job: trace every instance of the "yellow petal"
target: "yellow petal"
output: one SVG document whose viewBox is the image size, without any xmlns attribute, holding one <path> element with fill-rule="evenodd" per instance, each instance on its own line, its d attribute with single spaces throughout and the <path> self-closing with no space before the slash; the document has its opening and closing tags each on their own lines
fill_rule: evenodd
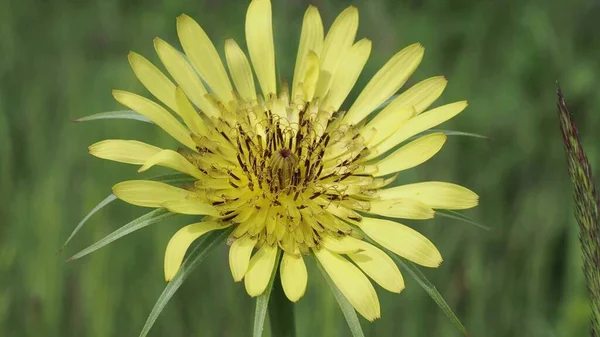
<svg viewBox="0 0 600 337">
<path fill-rule="evenodd" d="M 137 172 L 143 172 L 156 165 L 167 167 L 189 175 L 199 179 L 207 178 L 200 171 L 197 167 L 188 161 L 187 159 L 177 152 L 169 149 L 164 149 L 148 159 L 144 164 Z"/>
<path fill-rule="evenodd" d="M 461 101 L 442 106 L 423 113 L 399 125 L 394 133 L 389 137 L 380 143 L 373 147 L 377 153 L 382 154 L 389 150 L 398 144 L 415 135 L 438 125 L 452 118 L 464 110 L 467 106 L 467 101 Z M 371 155 L 366 158 L 371 160 Z"/>
<path fill-rule="evenodd" d="M 376 152 L 376 147 L 372 146 L 380 143 L 389 137 L 398 130 L 398 127 L 408 120 L 416 115 L 416 110 L 412 106 L 396 109 L 390 105 L 383 109 L 384 110 L 379 113 L 361 129 L 360 133 L 367 140 L 366 144 L 371 146 L 373 152 L 366 160 L 373 158 L 380 153 Z M 368 139 L 365 136 L 371 134 L 374 134 Z"/>
<path fill-rule="evenodd" d="M 331 86 L 327 95 L 322 104 L 325 109 L 330 109 L 333 111 L 338 111 L 344 101 L 354 86 L 368 59 L 371 49 L 371 41 L 367 39 L 362 39 L 353 45 L 350 49 L 345 59 L 339 66 L 332 79 Z"/>
<path fill-rule="evenodd" d="M 338 238 L 328 235 L 322 237 L 321 244 L 328 250 L 340 254 L 345 254 L 354 253 L 360 251 L 361 247 L 360 243 L 357 243 L 356 240 L 348 236 L 345 236 Z"/>
<path fill-rule="evenodd" d="M 361 247 L 361 251 L 359 252 L 348 254 L 348 255 L 360 269 L 386 290 L 397 293 L 400 293 L 405 287 L 403 278 L 397 266 L 391 258 L 386 253 L 374 246 L 365 242 L 349 237 L 353 240 Z"/>
<path fill-rule="evenodd" d="M 404 225 L 393 221 L 381 219 L 369 218 L 365 217 L 363 221 L 360 225 L 361 229 L 370 237 L 382 246 L 399 255 L 411 261 L 426 267 L 437 267 L 441 264 L 442 258 L 440 253 L 431 241 L 413 229 Z"/>
<path fill-rule="evenodd" d="M 233 39 L 228 39 L 225 43 L 225 51 L 227 63 L 232 78 L 237 90 L 242 98 L 247 101 L 251 102 L 256 100 L 256 93 L 252 71 L 250 64 L 245 54 Z"/>
<path fill-rule="evenodd" d="M 98 142 L 89 146 L 89 152 L 94 156 L 100 158 L 124 163 L 141 165 L 147 161 L 152 156 L 161 151 L 161 149 L 157 147 L 141 142 L 132 140 L 123 140 L 115 139 L 113 140 L 106 140 Z"/>
<path fill-rule="evenodd" d="M 182 199 L 163 202 L 161 206 L 165 208 L 174 213 L 192 215 L 205 215 L 218 216 L 219 214 L 217 210 L 212 206 L 203 201 L 196 198 L 190 198 L 186 199 Z"/>
<path fill-rule="evenodd" d="M 164 108 L 152 101 L 135 94 L 118 90 L 113 90 L 113 95 L 118 102 L 147 117 L 164 130 L 171 136 L 182 144 L 195 151 L 196 146 L 191 137 L 188 130 L 182 125 Z"/>
<path fill-rule="evenodd" d="M 173 235 L 168 244 L 166 249 L 164 261 L 164 272 L 166 281 L 170 281 L 175 276 L 181 265 L 186 252 L 193 241 L 194 241 L 201 236 L 213 230 L 226 228 L 228 226 L 215 222 L 200 222 L 183 227 Z"/>
<path fill-rule="evenodd" d="M 314 254 L 325 270 L 342 293 L 359 313 L 368 320 L 372 321 L 380 317 L 380 307 L 377 295 L 373 286 L 364 274 L 355 266 L 350 262 L 337 254 L 324 249 L 313 249 Z"/>
<path fill-rule="evenodd" d="M 188 99 L 184 92 L 182 88 L 178 87 L 175 93 L 175 101 L 177 104 L 177 111 L 179 111 L 179 114 L 185 123 L 195 134 L 202 135 L 206 135 L 206 127 L 203 120 L 198 114 Z"/>
<path fill-rule="evenodd" d="M 253 297 L 260 295 L 264 292 L 270 280 L 276 260 L 278 248 L 273 245 L 264 244 L 252 257 L 245 276 L 245 287 L 248 294 Z"/>
<path fill-rule="evenodd" d="M 240 238 L 234 241 L 231 246 L 229 252 L 229 263 L 233 278 L 236 283 L 242 280 L 248 269 L 249 264 L 252 251 L 256 244 L 257 240 L 258 239 L 245 235 Z"/>
<path fill-rule="evenodd" d="M 213 44 L 210 39 L 201 27 L 191 18 L 184 14 L 177 17 L 177 31 L 182 46 L 186 54 L 194 66 L 219 99 L 226 104 L 233 100 L 232 87 L 222 62 Z"/>
<path fill-rule="evenodd" d="M 174 111 L 177 112 L 177 107 L 175 103 L 175 85 L 156 67 L 152 63 L 142 56 L 134 52 L 129 52 L 128 59 L 130 64 L 140 82 L 158 99 Z"/>
<path fill-rule="evenodd" d="M 442 76 L 438 76 L 436 77 L 428 78 L 414 85 L 396 98 L 390 103 L 389 107 L 395 110 L 413 106 L 417 114 L 423 113 L 443 92 L 447 84 L 447 80 Z"/>
<path fill-rule="evenodd" d="M 208 116 L 218 117 L 220 113 L 218 109 L 205 98 L 207 92 L 198 75 L 191 65 L 180 52 L 164 41 L 155 37 L 154 42 L 155 49 L 165 67 L 178 84 L 184 91 L 187 97 Z"/>
<path fill-rule="evenodd" d="M 316 88 L 318 77 L 319 79 L 319 59 L 316 53 L 312 51 L 310 51 L 307 56 L 305 62 L 306 73 L 302 82 L 303 88 L 305 95 L 304 99 L 307 101 L 311 101 L 313 99 Z"/>
<path fill-rule="evenodd" d="M 330 88 L 332 79 L 336 72 L 339 65 L 344 57 L 350 49 L 354 41 L 358 27 L 359 17 L 358 11 L 356 7 L 351 6 L 342 11 L 335 20 L 328 32 L 325 38 L 322 51 L 320 55 L 321 63 L 319 80 L 315 97 L 324 97 Z"/>
<path fill-rule="evenodd" d="M 309 52 L 312 51 L 318 56 L 321 52 L 324 36 L 324 31 L 321 17 L 317 8 L 309 4 L 309 7 L 305 13 L 303 21 L 302 29 L 295 67 L 292 88 L 292 99 L 295 99 L 298 93 L 297 90 L 299 83 L 303 81 L 306 73 L 306 58 Z"/>
<path fill-rule="evenodd" d="M 144 207 L 162 207 L 163 203 L 170 201 L 196 197 L 196 193 L 160 182 L 145 180 L 133 180 L 121 182 L 113 186 L 112 191 L 119 199 L 131 204 Z"/>
<path fill-rule="evenodd" d="M 262 91 L 265 97 L 271 94 L 276 94 L 275 61 L 275 57 L 273 37 L 271 5 L 270 0 L 253 0 L 250 4 L 247 13 L 245 26 L 247 43 L 251 60 Z"/>
<path fill-rule="evenodd" d="M 306 289 L 308 276 L 307 274 L 307 270 L 301 255 L 297 256 L 284 252 L 281 262 L 280 269 L 280 273 L 281 281 L 284 292 L 290 301 L 297 302 L 304 294 Z"/>
<path fill-rule="evenodd" d="M 424 53 L 424 48 L 418 43 L 407 47 L 396 54 L 379 70 L 366 86 L 352 106 L 343 120 L 349 124 L 357 124 L 372 112 L 376 108 L 392 96 L 404 84 L 420 63 Z"/>
<path fill-rule="evenodd" d="M 444 133 L 433 133 L 422 137 L 421 137 L 403 146 L 391 154 L 386 156 L 381 160 L 373 165 L 378 169 L 374 175 L 375 177 L 381 176 L 411 168 L 421 164 L 433 157 L 443 146 L 447 138 Z"/>
<path fill-rule="evenodd" d="M 423 203 L 434 209 L 467 209 L 477 206 L 479 198 L 477 194 L 467 188 L 459 185 L 443 182 L 430 181 L 432 182 L 426 182 L 404 185 L 378 191 L 378 195 L 383 199 L 409 198 Z"/>
<path fill-rule="evenodd" d="M 429 206 L 417 200 L 404 198 L 405 199 L 400 199 L 388 200 L 382 196 L 382 200 L 370 201 L 370 209 L 366 212 L 389 217 L 409 219 L 429 219 L 434 217 L 434 211 Z"/>
</svg>

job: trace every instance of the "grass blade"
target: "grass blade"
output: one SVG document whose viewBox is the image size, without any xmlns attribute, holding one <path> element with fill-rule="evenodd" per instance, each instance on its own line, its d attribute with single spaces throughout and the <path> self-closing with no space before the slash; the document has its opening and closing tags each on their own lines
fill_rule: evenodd
<svg viewBox="0 0 600 337">
<path fill-rule="evenodd" d="M 60 253 L 65 249 L 67 245 L 76 234 L 91 217 L 93 215 L 101 209 L 105 207 L 112 202 L 116 200 L 116 196 L 113 194 L 111 194 L 107 197 L 96 206 L 80 221 L 76 227 L 71 233 L 61 248 L 58 253 Z M 162 182 L 169 184 L 183 184 L 195 181 L 195 179 L 187 175 L 179 173 L 172 174 L 161 175 L 149 178 L 147 179 Z"/>
<path fill-rule="evenodd" d="M 590 336 L 600 336 L 600 217 L 598 213 L 600 203 L 592 174 L 591 166 L 583 149 L 581 141 L 577 127 L 568 109 L 562 93 L 559 87 L 557 92 L 558 100 L 558 111 L 561 129 L 567 161 L 568 171 L 574 188 L 575 216 L 579 226 L 579 239 L 582 251 L 583 263 L 583 268 L 589 293 L 591 305 Z"/>
<path fill-rule="evenodd" d="M 253 337 L 262 337 L 266 317 L 270 298 L 271 293 L 275 277 L 278 271 L 281 254 L 281 250 L 278 249 L 276 260 L 269 283 L 266 290 L 262 294 L 257 297 L 256 302 L 253 331 Z"/>
<path fill-rule="evenodd" d="M 82 122 L 95 120 L 110 119 L 128 119 L 146 122 L 146 123 L 155 124 L 151 120 L 144 116 L 132 110 L 120 110 L 117 111 L 102 112 L 83 117 L 73 120 L 76 122 Z"/>
<path fill-rule="evenodd" d="M 468 217 L 458 212 L 450 210 L 436 210 L 435 213 L 437 215 L 469 223 L 470 224 L 474 225 L 484 230 L 489 231 L 491 230 L 491 228 L 487 226 L 480 224 Z"/>
<path fill-rule="evenodd" d="M 183 283 L 205 258 L 216 246 L 224 241 L 232 230 L 232 227 L 227 229 L 210 232 L 204 235 L 191 251 L 182 264 L 180 268 L 172 280 L 168 283 L 155 304 L 140 333 L 140 337 L 145 337 L 166 305 Z"/>
<path fill-rule="evenodd" d="M 152 211 L 130 222 L 109 234 L 100 240 L 69 258 L 67 261 L 68 262 L 78 259 L 91 253 L 122 237 L 147 226 L 177 215 L 165 209 L 161 208 Z"/>
<path fill-rule="evenodd" d="M 365 337 L 361 327 L 356 311 L 352 305 L 341 292 L 334 283 L 317 259 L 315 259 L 316 263 L 331 289 L 340 307 L 350 329 L 353 337 Z"/>
<path fill-rule="evenodd" d="M 283 289 L 279 272 L 275 272 L 275 276 L 268 309 L 272 336 L 283 337 L 295 337 L 296 335 L 295 326 L 294 303 L 289 300 L 285 294 Z"/>
</svg>

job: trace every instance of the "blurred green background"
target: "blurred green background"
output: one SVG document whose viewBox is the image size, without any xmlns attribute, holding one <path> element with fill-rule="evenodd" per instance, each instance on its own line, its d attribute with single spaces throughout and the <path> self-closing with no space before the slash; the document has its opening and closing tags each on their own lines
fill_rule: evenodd
<svg viewBox="0 0 600 337">
<path fill-rule="evenodd" d="M 466 213 L 494 229 L 490 232 L 445 218 L 409 223 L 433 240 L 446 260 L 438 270 L 424 270 L 474 336 L 583 336 L 587 333 L 588 309 L 577 239 L 577 226 L 572 214 L 571 192 L 556 115 L 555 80 L 559 80 L 582 132 L 585 148 L 594 167 L 599 168 L 600 97 L 597 82 L 600 75 L 600 37 L 597 33 L 600 5 L 597 1 L 575 0 L 570 2 L 533 0 L 481 1 L 372 0 L 352 3 L 360 9 L 359 37 L 371 38 L 374 50 L 357 87 L 361 87 L 393 53 L 412 42 L 421 42 L 426 48 L 425 58 L 409 84 L 443 73 L 450 83 L 439 104 L 468 98 L 470 108 L 442 128 L 485 134 L 492 140 L 451 137 L 443 151 L 427 164 L 403 173 L 399 181 L 444 180 L 466 185 L 481 194 L 481 206 Z M 232 37 L 244 46 L 243 25 L 247 1 L 185 0 L 155 1 L 125 0 L 66 1 L 0 0 L 0 336 L 136 336 L 163 288 L 162 262 L 165 246 L 171 235 L 189 219 L 175 220 L 151 226 L 122 239 L 79 261 L 64 263 L 69 256 L 146 211 L 118 201 L 94 216 L 63 255 L 55 254 L 80 219 L 107 195 L 114 183 L 137 176 L 135 167 L 95 159 L 87 154 L 87 145 L 106 138 L 140 139 L 163 147 L 174 144 L 158 127 L 132 121 L 102 121 L 78 124 L 70 120 L 97 112 L 121 109 L 109 93 L 114 87 L 146 93 L 130 71 L 126 56 L 131 49 L 157 61 L 151 39 L 157 35 L 178 46 L 174 17 L 184 12 L 198 20 L 222 52 L 223 40 Z M 150 336 L 247 336 L 251 333 L 254 305 L 241 284 L 233 283 L 228 267 L 226 247 L 219 247 L 187 281 L 159 318 Z M 405 273 L 407 288 L 399 296 L 379 289 L 383 318 L 373 323 L 362 322 L 367 336 L 456 336 L 460 335 L 424 291 Z M 350 333 L 334 298 L 315 266 L 310 264 L 307 295 L 296 306 L 298 336 L 346 336 Z M 303 13 L 309 1 L 273 0 L 278 64 L 284 78 L 291 78 Z M 348 2 L 315 0 L 327 27 Z"/>
</svg>

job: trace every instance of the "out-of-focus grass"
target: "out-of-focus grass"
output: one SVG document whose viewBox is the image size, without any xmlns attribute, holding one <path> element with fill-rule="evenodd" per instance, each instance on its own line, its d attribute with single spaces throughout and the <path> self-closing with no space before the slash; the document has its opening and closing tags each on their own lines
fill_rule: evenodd
<svg viewBox="0 0 600 337">
<path fill-rule="evenodd" d="M 481 193 L 481 206 L 468 214 L 495 229 L 490 233 L 443 218 L 425 222 L 409 222 L 438 244 L 445 261 L 438 270 L 425 270 L 473 336 L 577 336 L 586 334 L 589 314 L 577 240 L 577 227 L 571 215 L 571 194 L 560 139 L 557 135 L 553 92 L 556 78 L 570 91 L 570 109 L 581 113 L 576 116 L 593 167 L 599 167 L 597 131 L 600 126 L 600 96 L 597 92 L 600 69 L 600 37 L 595 34 L 600 8 L 594 1 L 576 0 L 567 5 L 559 1 L 374 1 L 353 3 L 361 9 L 360 37 L 370 37 L 375 45 L 359 87 L 396 51 L 414 41 L 426 46 L 426 57 L 410 83 L 443 73 L 451 82 L 440 103 L 468 98 L 470 107 L 445 127 L 485 134 L 493 141 L 454 137 L 433 161 L 403 174 L 399 181 L 445 180 L 463 184 Z M 54 254 L 83 215 L 108 194 L 113 183 L 136 176 L 136 168 L 102 161 L 87 156 L 87 145 L 105 138 L 139 139 L 163 146 L 174 144 L 158 128 L 130 121 L 76 124 L 69 121 L 80 116 L 119 107 L 109 95 L 112 87 L 144 92 L 128 67 L 126 55 L 130 48 L 158 61 L 152 50 L 152 37 L 160 36 L 176 45 L 175 17 L 184 11 L 199 21 L 221 50 L 225 38 L 232 37 L 244 45 L 243 29 L 246 1 L 65 1 L 3 0 L 0 9 L 0 336 L 136 336 L 163 287 L 162 260 L 166 242 L 184 221 L 172 221 L 139 231 L 77 262 L 64 264 L 65 255 Z M 253 304 L 241 285 L 230 281 L 225 246 L 208 258 L 168 305 L 150 335 L 155 336 L 245 336 L 251 331 Z M 379 290 L 383 319 L 363 325 L 367 336 L 459 336 L 458 332 L 418 285 L 407 278 L 407 289 L 399 296 Z M 296 307 L 299 336 L 345 336 L 349 334 L 336 302 L 314 265 L 309 265 L 310 283 L 306 296 Z M 278 61 L 285 79 L 292 75 L 300 22 L 308 1 L 274 1 Z M 140 209 L 117 202 L 94 217 L 66 252 L 75 252 L 144 212 Z M 316 1 L 327 24 L 347 5 L 347 1 Z"/>
</svg>

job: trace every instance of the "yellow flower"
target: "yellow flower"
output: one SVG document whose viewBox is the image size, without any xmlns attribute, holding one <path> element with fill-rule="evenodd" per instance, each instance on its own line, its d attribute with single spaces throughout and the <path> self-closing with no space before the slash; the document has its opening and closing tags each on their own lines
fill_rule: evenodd
<svg viewBox="0 0 600 337">
<path fill-rule="evenodd" d="M 264 292 L 277 265 L 284 291 L 291 301 L 298 301 L 305 293 L 308 278 L 303 256 L 313 254 L 337 286 L 359 313 L 370 321 L 380 317 L 379 300 L 369 277 L 386 290 L 398 293 L 404 288 L 404 281 L 396 265 L 386 253 L 363 240 L 363 233 L 387 249 L 422 266 L 437 267 L 442 261 L 440 253 L 428 239 L 404 224 L 381 218 L 428 219 L 433 217 L 436 209 L 467 209 L 477 205 L 478 196 L 467 188 L 445 182 L 426 182 L 387 188 L 400 172 L 425 162 L 440 150 L 446 139 L 444 133 L 432 133 L 407 141 L 412 137 L 457 115 L 468 105 L 464 100 L 425 111 L 441 95 L 446 85 L 445 77 L 433 77 L 416 84 L 397 97 L 373 118 L 367 118 L 399 90 L 420 63 L 425 49 L 419 44 L 411 45 L 394 55 L 374 76 L 346 112 L 340 109 L 366 63 L 371 50 L 371 42 L 366 39 L 355 41 L 358 24 L 358 9 L 350 6 L 338 16 L 326 35 L 318 10 L 310 5 L 304 17 L 291 91 L 284 85 L 277 90 L 270 0 L 253 0 L 249 6 L 245 26 L 249 58 L 233 39 L 224 44 L 228 73 L 214 45 L 200 26 L 186 14 L 177 18 L 178 35 L 185 54 L 158 38 L 154 40 L 155 49 L 172 80 L 141 55 L 130 53 L 129 60 L 136 76 L 161 104 L 129 92 L 114 90 L 113 95 L 117 101 L 151 120 L 185 147 L 176 150 L 164 149 L 133 140 L 105 140 L 90 146 L 90 153 L 97 157 L 141 166 L 140 172 L 157 165 L 171 168 L 195 178 L 195 184 L 181 188 L 155 181 L 139 180 L 121 182 L 113 187 L 114 195 L 128 203 L 145 207 L 165 208 L 174 213 L 204 216 L 201 221 L 184 227 L 172 237 L 166 249 L 164 271 L 167 282 L 175 275 L 190 244 L 205 233 L 234 226 L 230 239 L 229 262 L 234 281 L 244 280 L 247 293 L 254 297 Z M 254 73 L 262 94 L 256 93 Z M 408 142 L 395 150 L 397 144 Z"/>
</svg>

